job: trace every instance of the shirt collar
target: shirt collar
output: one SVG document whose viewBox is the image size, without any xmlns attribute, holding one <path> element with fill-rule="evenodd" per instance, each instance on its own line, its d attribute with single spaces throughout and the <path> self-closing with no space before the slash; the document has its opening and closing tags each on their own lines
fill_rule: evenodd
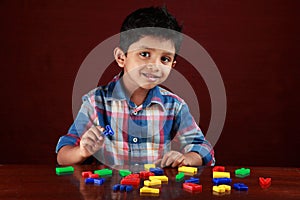
<svg viewBox="0 0 300 200">
<path fill-rule="evenodd" d="M 108 87 L 107 96 L 106 98 L 108 101 L 113 100 L 125 100 L 127 99 L 125 93 L 125 89 L 121 80 L 121 78 L 123 75 L 123 70 L 122 72 L 115 76 L 112 81 L 108 83 Z"/>
<path fill-rule="evenodd" d="M 165 111 L 164 103 L 163 105 L 164 100 L 163 102 L 163 97 L 160 91 L 160 87 L 158 86 L 156 86 L 149 91 L 147 96 L 143 104 L 143 108 L 145 108 L 151 105 L 152 104 L 159 104 Z"/>
<path fill-rule="evenodd" d="M 108 85 L 108 91 L 106 100 L 109 101 L 122 101 L 126 100 L 127 101 L 129 106 L 134 107 L 136 107 L 125 92 L 126 91 L 123 84 L 121 77 L 122 77 L 124 72 L 123 71 L 113 78 L 113 79 Z M 159 86 L 156 86 L 150 90 L 149 91 L 147 96 L 145 100 L 142 105 L 143 108 L 149 107 L 152 104 L 158 104 L 163 108 L 161 109 L 165 110 L 163 96 L 161 93 L 160 88 Z"/>
</svg>

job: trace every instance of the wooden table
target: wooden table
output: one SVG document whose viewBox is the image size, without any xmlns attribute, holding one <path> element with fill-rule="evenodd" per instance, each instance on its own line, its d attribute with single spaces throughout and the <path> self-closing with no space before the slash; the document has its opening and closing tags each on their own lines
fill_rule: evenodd
<svg viewBox="0 0 300 200">
<path fill-rule="evenodd" d="M 285 199 L 300 199 L 300 168 L 294 168 L 257 167 L 248 167 L 252 170 L 250 176 L 243 178 L 237 178 L 234 174 L 235 169 L 241 168 L 231 166 L 226 167 L 226 171 L 231 172 L 231 176 L 233 183 L 241 182 L 246 184 L 249 188 L 247 192 L 235 191 L 232 187 L 231 194 L 221 194 L 217 195 L 212 192 L 212 176 L 211 167 L 198 168 L 198 173 L 193 177 L 200 177 L 200 182 L 203 186 L 203 191 L 200 193 L 192 193 L 182 189 L 182 182 L 175 182 L 175 176 L 177 173 L 177 169 L 168 168 L 164 169 L 165 175 L 169 176 L 169 182 L 162 185 L 161 191 L 160 195 L 156 197 L 152 196 L 140 196 L 138 188 L 133 191 L 128 193 L 124 192 L 112 192 L 112 186 L 120 182 L 121 178 L 117 170 L 113 169 L 113 176 L 106 178 L 106 182 L 102 185 L 86 185 L 81 175 L 81 171 L 101 169 L 105 166 L 95 165 L 78 165 L 74 166 L 75 169 L 74 174 L 58 176 L 55 172 L 55 166 L 37 165 L 0 165 L 0 199 L 85 199 L 178 199 L 262 199 L 266 200 Z M 272 183 L 270 187 L 266 189 L 262 189 L 259 184 L 258 179 L 259 176 L 272 178 Z M 130 169 L 135 172 L 139 172 L 143 166 L 132 166 Z M 190 178 L 187 175 L 185 179 Z M 141 180 L 141 185 L 144 183 Z"/>
</svg>

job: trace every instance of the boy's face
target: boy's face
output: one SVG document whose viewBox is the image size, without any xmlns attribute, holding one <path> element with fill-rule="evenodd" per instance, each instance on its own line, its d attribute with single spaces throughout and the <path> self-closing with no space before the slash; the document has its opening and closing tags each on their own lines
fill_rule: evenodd
<svg viewBox="0 0 300 200">
<path fill-rule="evenodd" d="M 130 45 L 128 49 L 127 56 L 124 56 L 124 61 L 121 66 L 119 62 L 119 66 L 124 68 L 124 80 L 129 84 L 134 85 L 134 87 L 146 89 L 150 89 L 163 82 L 168 76 L 172 67 L 175 65 L 174 59 L 175 53 L 175 48 L 173 42 L 170 40 L 161 39 L 156 37 L 150 36 L 145 36 L 136 42 Z"/>
</svg>

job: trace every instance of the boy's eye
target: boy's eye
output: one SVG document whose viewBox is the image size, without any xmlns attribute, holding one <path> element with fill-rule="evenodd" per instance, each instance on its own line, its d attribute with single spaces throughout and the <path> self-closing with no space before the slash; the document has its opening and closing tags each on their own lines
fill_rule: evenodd
<svg viewBox="0 0 300 200">
<path fill-rule="evenodd" d="M 165 63 L 171 62 L 171 58 L 169 57 L 163 56 L 161 59 L 162 62 Z"/>
<path fill-rule="evenodd" d="M 150 57 L 150 53 L 148 52 L 142 52 L 139 54 L 143 57 Z"/>
</svg>

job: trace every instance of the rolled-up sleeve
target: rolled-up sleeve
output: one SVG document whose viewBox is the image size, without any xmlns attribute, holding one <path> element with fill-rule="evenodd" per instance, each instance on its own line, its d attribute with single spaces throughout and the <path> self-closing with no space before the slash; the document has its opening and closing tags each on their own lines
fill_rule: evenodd
<svg viewBox="0 0 300 200">
<path fill-rule="evenodd" d="M 203 165 L 209 165 L 213 166 L 215 164 L 214 151 L 212 146 L 209 141 L 206 140 L 201 130 L 194 120 L 190 112 L 186 103 L 183 103 L 180 107 L 174 121 L 175 125 L 174 126 L 176 134 L 175 141 L 179 142 L 180 144 L 180 151 L 184 153 L 191 152 L 197 152 L 202 157 Z"/>
</svg>

